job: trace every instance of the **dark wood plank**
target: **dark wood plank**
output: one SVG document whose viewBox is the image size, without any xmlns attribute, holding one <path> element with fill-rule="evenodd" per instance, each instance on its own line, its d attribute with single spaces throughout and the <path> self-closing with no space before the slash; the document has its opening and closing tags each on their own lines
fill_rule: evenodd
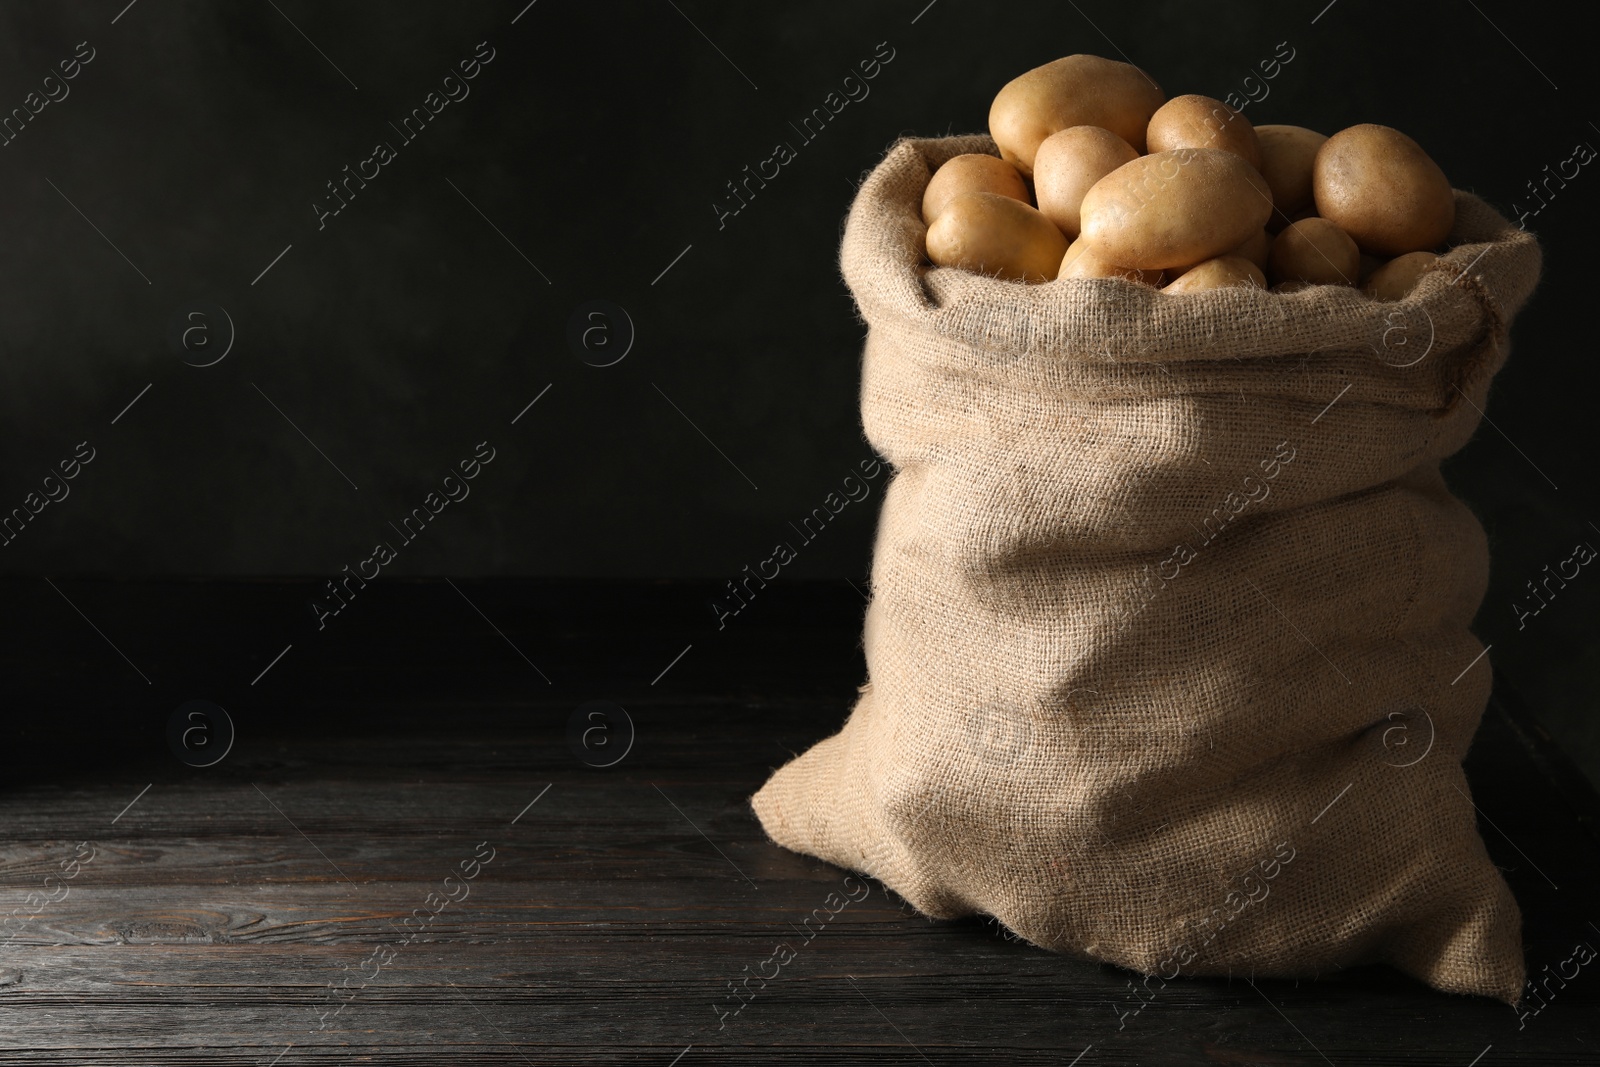
<svg viewBox="0 0 1600 1067">
<path fill-rule="evenodd" d="M 151 687 L 99 673 L 71 682 L 83 650 L 49 627 L 5 645 L 7 664 L 37 666 L 18 688 L 32 716 L 0 792 L 0 915 L 22 905 L 81 840 L 96 849 L 61 898 L 1 932 L 0 1019 L 0 1063 L 29 1064 L 291 1064 L 329 1062 L 537 1064 L 771 1062 L 1070 1064 L 1302 1064 L 1453 1065 L 1595 1063 L 1600 985 L 1586 970 L 1523 1027 L 1504 1004 L 1439 994 L 1382 967 L 1296 982 L 1199 979 L 1175 983 L 1130 1017 L 1129 973 L 1016 944 L 983 919 L 929 923 L 875 881 L 724 1027 L 713 1004 L 732 1012 L 728 983 L 759 967 L 845 874 L 765 842 L 746 801 L 773 766 L 839 727 L 859 680 L 859 596 L 849 589 L 791 590 L 723 634 L 692 620 L 699 588 L 460 583 L 520 648 L 547 647 L 561 680 L 546 686 L 500 638 L 449 612 L 461 599 L 442 583 L 392 583 L 350 637 L 318 649 L 270 695 L 221 679 L 234 641 L 267 645 L 304 583 L 78 583 L 65 587 L 116 626 L 139 619 L 159 662 L 176 647 L 202 667 Z M 1600 855 L 1592 835 L 1592 799 L 1524 720 L 1494 707 L 1468 761 L 1487 844 L 1524 906 L 1529 965 L 1559 962 L 1579 938 L 1599 945 Z M 239 712 L 240 740 L 222 764 L 198 771 L 176 762 L 157 735 L 176 698 L 207 694 Z M 580 702 L 601 697 L 625 704 L 639 729 L 628 758 L 606 771 L 583 767 L 565 744 L 565 719 Z M 444 906 L 417 939 L 401 947 L 396 927 L 481 840 L 497 849 L 464 900 Z M 395 955 L 324 1029 L 337 984 L 385 947 Z M 659 686 L 649 682 L 688 643 L 696 645 Z"/>
</svg>

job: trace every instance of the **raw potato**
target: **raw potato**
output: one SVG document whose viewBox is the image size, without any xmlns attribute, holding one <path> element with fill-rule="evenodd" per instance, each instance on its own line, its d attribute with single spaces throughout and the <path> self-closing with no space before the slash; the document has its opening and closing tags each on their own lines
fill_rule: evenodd
<svg viewBox="0 0 1600 1067">
<path fill-rule="evenodd" d="M 1308 128 L 1290 125 L 1263 125 L 1255 128 L 1260 148 L 1260 171 L 1272 190 L 1275 205 L 1285 218 L 1291 219 L 1299 212 L 1311 206 L 1313 202 L 1312 178 L 1315 155 L 1329 137 Z"/>
<path fill-rule="evenodd" d="M 1058 278 L 1104 278 L 1119 277 L 1154 286 L 1160 286 L 1164 276 L 1160 270 L 1146 271 L 1116 265 L 1104 259 L 1091 249 L 1086 241 L 1079 237 L 1070 245 L 1060 265 Z"/>
<path fill-rule="evenodd" d="M 1264 227 L 1229 254 L 1249 260 L 1264 271 L 1267 267 L 1273 238 Z"/>
<path fill-rule="evenodd" d="M 929 258 L 939 266 L 957 267 L 1006 279 L 1036 282 L 1055 279 L 1069 243 L 1055 226 L 1032 206 L 1007 196 L 986 192 L 970 192 L 955 196 L 929 227 L 925 242 Z"/>
<path fill-rule="evenodd" d="M 1420 251 L 1399 256 L 1373 271 L 1364 286 L 1364 291 L 1375 299 L 1383 301 L 1397 301 L 1409 294 L 1425 270 L 1439 258 L 1433 253 Z"/>
<path fill-rule="evenodd" d="M 1454 222 L 1454 193 L 1444 173 L 1413 139 L 1398 131 L 1382 125 L 1362 124 L 1336 133 L 1316 153 L 1312 186 L 1318 214 L 1340 225 L 1364 251 L 1389 257 L 1437 247 L 1448 238 Z"/>
<path fill-rule="evenodd" d="M 1196 93 L 1168 99 L 1152 79 L 1132 64 L 1079 53 L 1038 66 L 1005 84 L 992 100 L 988 126 L 998 155 L 968 154 L 949 159 L 930 177 L 921 201 L 930 260 L 1008 279 L 1124 277 L 1159 286 L 1169 278 L 1174 294 L 1247 281 L 1281 293 L 1330 283 L 1359 287 L 1382 300 L 1406 295 L 1454 230 L 1456 193 L 1439 167 L 1412 139 L 1389 127 L 1364 123 L 1328 136 L 1304 126 L 1273 124 L 1256 127 L 1229 103 Z"/>
<path fill-rule="evenodd" d="M 1273 243 L 1269 264 L 1274 280 L 1278 282 L 1302 282 L 1313 285 L 1330 284 L 1355 285 L 1359 275 L 1360 253 L 1355 242 L 1333 222 L 1323 218 L 1307 218 L 1291 224 L 1280 233 Z"/>
<path fill-rule="evenodd" d="M 1239 112 L 1222 102 L 1202 95 L 1190 94 L 1171 98 L 1150 117 L 1146 135 L 1148 151 L 1153 153 L 1185 148 L 1211 148 L 1235 153 L 1255 168 L 1261 165 L 1261 151 L 1254 128 Z"/>
<path fill-rule="evenodd" d="M 947 160 L 933 175 L 924 193 L 922 207 L 923 222 L 930 224 L 955 196 L 968 192 L 989 192 L 1010 197 L 1024 203 L 1030 203 L 1026 182 L 1012 165 L 994 156 L 983 154 L 962 154 Z"/>
<path fill-rule="evenodd" d="M 1191 265 L 1236 249 L 1263 227 L 1272 211 L 1269 187 L 1256 170 L 1235 154 L 1217 149 L 1181 149 L 1144 156 L 1123 165 L 1096 184 L 1085 197 L 1081 207 L 1082 235 L 1102 258 L 1117 264 L 1149 270 Z"/>
<path fill-rule="evenodd" d="M 1286 219 L 1283 213 L 1275 207 L 1266 229 L 1275 236 L 1279 233 L 1288 225 L 1303 219 L 1320 217 L 1317 213 L 1314 204 L 1291 214 Z"/>
<path fill-rule="evenodd" d="M 1123 139 L 1103 128 L 1092 126 L 1075 126 L 1053 133 L 1041 143 L 1035 156 L 1033 173 L 1036 202 L 1039 210 L 1070 238 L 1078 237 L 1080 229 L 1080 205 L 1088 190 L 1109 172 L 1137 158 L 1139 154 Z"/>
<path fill-rule="evenodd" d="M 1207 260 L 1180 275 L 1163 289 L 1164 293 L 1184 293 L 1238 286 L 1252 286 L 1265 290 L 1267 278 L 1255 264 L 1240 256 L 1226 255 Z"/>
<path fill-rule="evenodd" d="M 1236 248 L 1229 251 L 1225 255 L 1243 258 L 1253 263 L 1264 272 L 1267 268 L 1270 251 L 1274 235 L 1263 228 Z M 1170 269 L 1165 273 L 1174 278 L 1180 276 L 1200 264 L 1196 263 Z"/>
<path fill-rule="evenodd" d="M 1073 126 L 1090 125 L 1108 129 L 1141 153 L 1145 148 L 1145 129 L 1150 117 L 1166 98 L 1163 92 L 1145 73 L 1132 65 L 1085 54 L 1068 56 L 1026 72 L 1005 85 L 995 97 L 989 113 L 989 130 L 1003 157 L 1027 177 L 1032 175 L 1036 150 L 1047 136 Z"/>
</svg>

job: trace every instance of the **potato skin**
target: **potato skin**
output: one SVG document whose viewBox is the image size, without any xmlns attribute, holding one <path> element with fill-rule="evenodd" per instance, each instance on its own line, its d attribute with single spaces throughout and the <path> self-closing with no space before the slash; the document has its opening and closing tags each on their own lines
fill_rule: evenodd
<svg viewBox="0 0 1600 1067">
<path fill-rule="evenodd" d="M 1312 217 L 1297 221 L 1286 227 L 1274 241 L 1269 259 L 1269 267 L 1275 283 L 1300 282 L 1313 285 L 1325 284 L 1356 285 L 1359 275 L 1360 253 L 1355 242 L 1336 224 L 1326 218 Z"/>
<path fill-rule="evenodd" d="M 1269 256 L 1274 235 L 1264 228 L 1227 253 L 1225 255 L 1243 258 L 1253 263 L 1264 273 L 1267 269 Z M 1166 274 L 1174 279 L 1201 264 L 1194 263 L 1167 269 Z M 1210 258 L 1223 258 L 1219 256 Z"/>
<path fill-rule="evenodd" d="M 1151 116 L 1146 133 L 1148 151 L 1153 153 L 1185 148 L 1211 148 L 1235 153 L 1255 168 L 1261 165 L 1261 152 L 1256 133 L 1251 123 L 1238 111 L 1219 100 L 1196 94 L 1187 94 L 1170 99 Z"/>
<path fill-rule="evenodd" d="M 1303 219 L 1318 217 L 1314 204 L 1291 214 L 1286 218 L 1284 214 L 1275 207 L 1271 218 L 1266 227 L 1267 231 L 1275 237 L 1288 225 Z"/>
<path fill-rule="evenodd" d="M 1227 255 L 1207 260 L 1184 272 L 1163 288 L 1164 293 L 1177 294 L 1238 286 L 1252 286 L 1265 290 L 1266 278 L 1262 271 L 1253 263 L 1241 256 Z"/>
<path fill-rule="evenodd" d="M 1313 202 L 1312 176 L 1316 153 L 1329 137 L 1308 128 L 1290 125 L 1270 124 L 1255 127 L 1261 154 L 1259 169 L 1272 191 L 1275 205 L 1284 218 L 1292 219 L 1297 213 L 1311 206 Z"/>
<path fill-rule="evenodd" d="M 1051 134 L 1078 125 L 1098 126 L 1111 131 L 1141 153 L 1145 148 L 1145 129 L 1150 117 L 1165 100 L 1165 94 L 1144 72 L 1129 64 L 1080 53 L 1062 58 L 1026 72 L 1006 84 L 995 97 L 989 113 L 989 130 L 1003 157 L 1026 176 L 1031 176 L 1037 147 Z"/>
<path fill-rule="evenodd" d="M 1247 259 L 1263 271 L 1267 268 L 1273 237 L 1265 228 L 1258 231 L 1229 254 Z"/>
<path fill-rule="evenodd" d="M 1165 276 L 1160 270 L 1147 271 L 1116 265 L 1102 258 L 1080 237 L 1070 245 L 1061 263 L 1058 278 L 1102 278 L 1119 277 L 1153 286 L 1160 286 Z"/>
<path fill-rule="evenodd" d="M 995 156 L 973 153 L 954 156 L 940 166 L 929 181 L 922 200 L 922 214 L 925 223 L 930 224 L 955 196 L 967 192 L 989 192 L 1010 197 L 1024 203 L 1031 203 L 1026 182 L 1012 165 Z"/>
<path fill-rule="evenodd" d="M 1363 287 L 1364 292 L 1380 301 L 1397 301 L 1407 296 L 1426 269 L 1439 258 L 1431 252 L 1419 251 L 1400 256 L 1376 268 L 1367 279 Z"/>
<path fill-rule="evenodd" d="M 1039 210 L 1070 238 L 1075 238 L 1081 229 L 1080 210 L 1082 199 L 1096 182 L 1116 168 L 1139 157 L 1138 153 L 1125 141 L 1110 131 L 1095 126 L 1075 126 L 1053 133 L 1041 143 L 1035 157 L 1033 178 L 1036 202 Z"/>
<path fill-rule="evenodd" d="M 1126 164 L 1099 181 L 1085 197 L 1081 208 L 1082 235 L 1102 258 L 1121 265 L 1149 270 L 1188 266 L 1236 249 L 1263 227 L 1272 211 L 1269 187 L 1257 171 L 1237 155 L 1217 149 L 1180 149 L 1143 156 Z"/>
<path fill-rule="evenodd" d="M 1390 257 L 1436 248 L 1448 238 L 1454 222 L 1454 193 L 1445 174 L 1417 143 L 1401 132 L 1382 125 L 1362 124 L 1335 133 L 1316 153 L 1313 172 L 1313 191 L 1318 214 L 1340 225 L 1363 251 Z"/>
<path fill-rule="evenodd" d="M 957 195 L 934 220 L 926 235 L 927 256 L 938 266 L 955 267 L 1017 281 L 1041 282 L 1055 279 L 1069 243 L 1059 230 L 1032 206 L 1004 195 L 985 192 L 970 192 Z"/>
</svg>

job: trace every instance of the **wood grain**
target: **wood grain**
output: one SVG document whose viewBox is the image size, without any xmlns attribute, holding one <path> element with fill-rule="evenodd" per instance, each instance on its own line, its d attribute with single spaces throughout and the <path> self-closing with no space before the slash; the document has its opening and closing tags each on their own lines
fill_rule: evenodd
<svg viewBox="0 0 1600 1067">
<path fill-rule="evenodd" d="M 720 634 L 697 615 L 703 586 L 458 583 L 521 649 L 542 649 L 547 685 L 443 583 L 397 581 L 370 589 L 338 638 L 319 645 L 295 614 L 307 583 L 79 583 L 62 586 L 152 676 L 150 687 L 56 616 L 12 638 L 1 653 L 18 719 L 0 793 L 0 917 L 20 907 L 23 917 L 0 930 L 1 1064 L 639 1064 L 867 1062 L 889 1064 L 1290 1064 L 1498 1065 L 1595 1063 L 1600 977 L 1586 968 L 1523 1026 L 1504 1004 L 1439 994 L 1382 967 L 1305 981 L 1186 979 L 1128 1018 L 1130 973 L 1016 944 L 983 919 L 930 923 L 877 883 L 808 940 L 797 928 L 846 873 L 767 843 L 746 804 L 772 767 L 838 727 L 860 681 L 860 597 L 846 586 L 780 589 Z M 1579 939 L 1600 946 L 1600 854 L 1593 836 L 1593 800 L 1519 713 L 1495 705 L 1468 761 L 1486 843 L 1523 905 L 1530 967 L 1561 961 Z M 240 727 L 235 749 L 214 768 L 190 769 L 165 752 L 161 729 L 176 701 L 200 695 L 226 706 Z M 565 744 L 566 717 L 586 699 L 617 700 L 638 730 L 628 758 L 606 771 L 584 767 Z M 483 841 L 496 850 L 463 899 L 443 905 L 409 942 L 397 929 Z M 738 1015 L 727 984 L 758 968 L 782 941 L 798 954 Z M 80 841 L 95 849 L 61 896 L 27 917 L 43 884 Z M 308 645 L 271 688 L 247 685 L 269 657 L 296 637 Z M 18 579 L 0 585 L 18 611 L 56 609 Z M 695 647 L 654 687 L 650 680 L 688 643 Z M 356 992 L 324 1026 L 347 976 Z"/>
</svg>

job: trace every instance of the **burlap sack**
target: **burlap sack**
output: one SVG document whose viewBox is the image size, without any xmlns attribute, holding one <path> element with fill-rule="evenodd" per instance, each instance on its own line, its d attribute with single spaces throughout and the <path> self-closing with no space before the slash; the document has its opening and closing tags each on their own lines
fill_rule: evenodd
<svg viewBox="0 0 1600 1067">
<path fill-rule="evenodd" d="M 1506 326 L 1537 282 L 1539 247 L 1478 198 L 1458 191 L 1455 247 L 1402 303 L 1380 304 L 1349 288 L 1319 287 L 1288 295 L 1237 288 L 1179 296 L 1113 279 L 1023 285 L 924 264 L 920 198 L 932 170 L 955 153 L 995 150 L 986 136 L 900 141 L 861 187 L 843 234 L 842 271 L 868 326 L 861 400 L 866 435 L 896 471 L 883 503 L 864 638 L 870 679 L 843 729 L 779 770 L 752 800 L 761 824 L 777 843 L 877 877 L 931 917 L 989 914 L 1032 943 L 1171 979 L 1180 973 L 1303 976 L 1383 960 L 1441 989 L 1516 1000 L 1523 976 L 1519 909 L 1484 849 L 1460 764 L 1490 694 L 1491 670 L 1468 626 L 1486 589 L 1487 545 L 1479 523 L 1443 484 L 1438 465 L 1475 432 L 1491 378 L 1506 357 Z"/>
</svg>

